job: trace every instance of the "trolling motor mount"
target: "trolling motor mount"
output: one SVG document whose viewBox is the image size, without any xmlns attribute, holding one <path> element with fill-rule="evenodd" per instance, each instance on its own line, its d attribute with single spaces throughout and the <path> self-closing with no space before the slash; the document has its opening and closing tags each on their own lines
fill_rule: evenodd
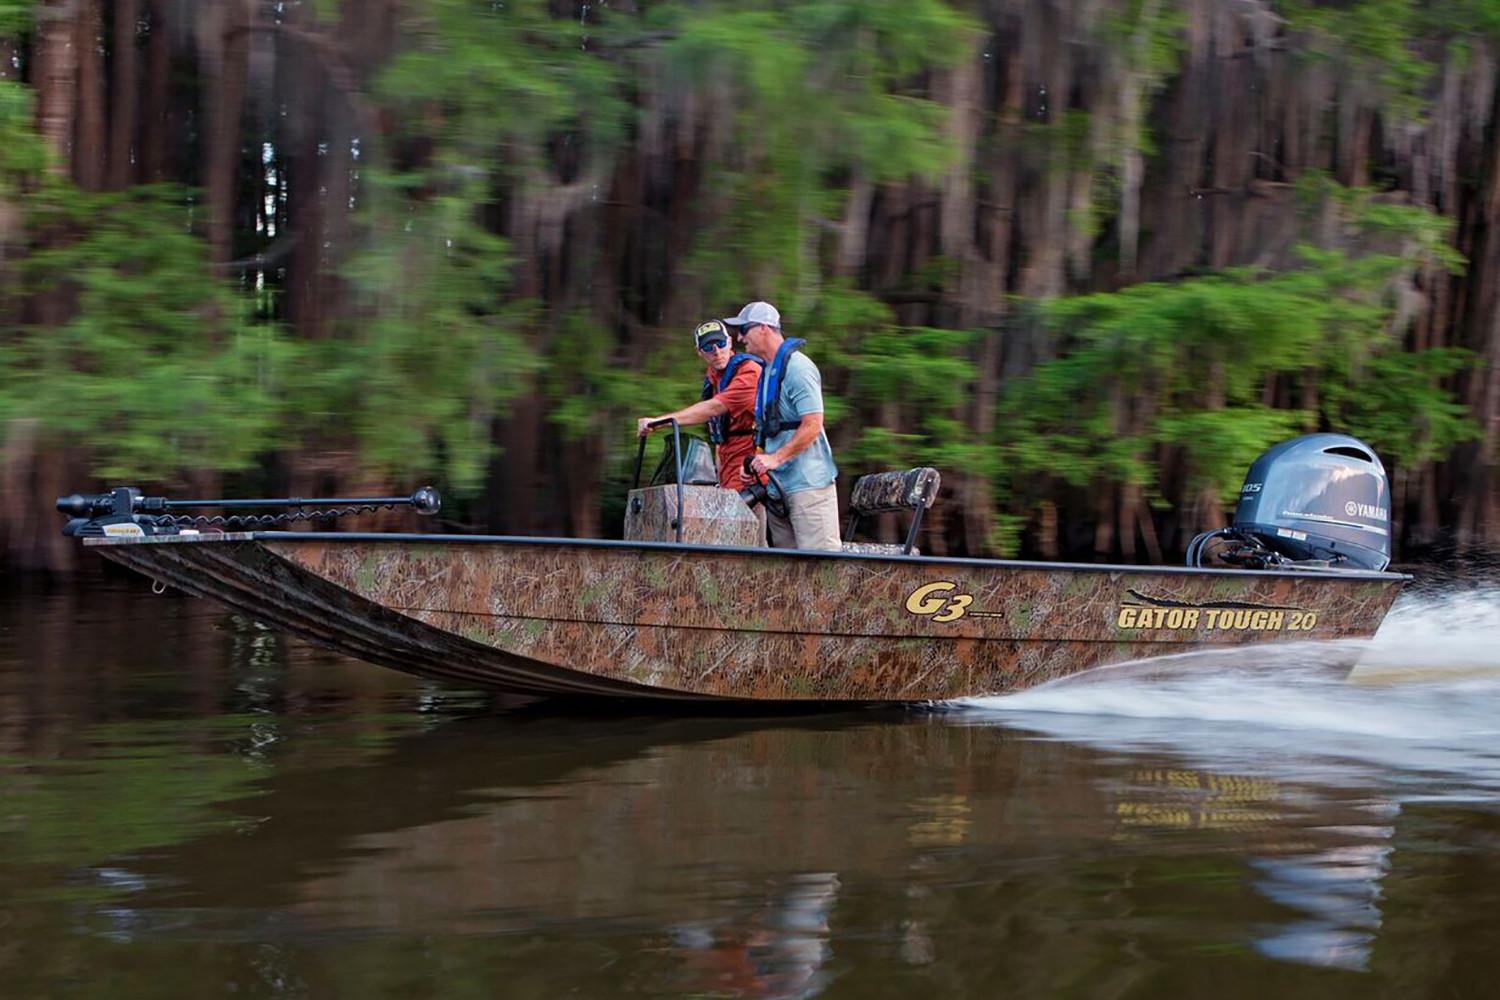
<svg viewBox="0 0 1500 1000">
<path fill-rule="evenodd" d="M 136 487 L 117 487 L 100 494 L 73 494 L 56 499 L 56 510 L 69 516 L 62 534 L 74 537 L 133 537 L 195 533 L 200 529 L 267 529 L 297 521 L 336 518 L 406 506 L 425 516 L 433 516 L 441 510 L 441 496 L 432 486 L 422 486 L 407 497 L 209 499 L 173 500 L 163 497 L 147 497 Z M 266 508 L 271 507 L 291 508 L 276 514 L 243 514 L 213 515 L 175 514 L 171 511 L 208 508 Z"/>
</svg>

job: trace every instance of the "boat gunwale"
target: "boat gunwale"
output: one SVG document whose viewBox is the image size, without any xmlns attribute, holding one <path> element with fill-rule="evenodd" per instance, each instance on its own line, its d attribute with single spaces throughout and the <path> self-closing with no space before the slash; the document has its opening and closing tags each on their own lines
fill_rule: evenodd
<svg viewBox="0 0 1500 1000">
<path fill-rule="evenodd" d="M 784 558 L 848 560 L 930 566 L 952 565 L 972 568 L 1136 574 L 1183 574 L 1256 578 L 1279 577 L 1307 580 L 1356 580 L 1370 582 L 1413 582 L 1412 574 L 1358 569 L 1298 569 L 1290 570 L 1057 562 L 819 550 L 806 550 L 651 541 L 530 536 L 388 532 L 298 532 L 252 531 L 177 535 L 85 538 L 85 546 L 99 546 L 247 541 L 264 542 L 315 541 L 552 546 L 643 551 L 751 555 Z"/>
</svg>

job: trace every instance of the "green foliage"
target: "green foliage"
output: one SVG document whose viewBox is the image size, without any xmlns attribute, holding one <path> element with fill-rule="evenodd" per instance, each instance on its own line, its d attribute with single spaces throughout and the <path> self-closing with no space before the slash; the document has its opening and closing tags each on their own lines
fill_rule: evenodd
<svg viewBox="0 0 1500 1000">
<path fill-rule="evenodd" d="M 1084 487 L 1099 481 L 1144 483 L 1151 479 L 1153 470 L 1146 457 L 1148 437 L 1122 431 L 1109 397 L 1100 398 L 1094 394 L 1109 389 L 1108 352 L 1087 348 L 1044 364 L 1013 384 L 1002 401 L 1000 426 L 1006 428 L 1001 447 L 1003 485 L 1022 484 L 1039 477 L 1051 477 L 1073 486 Z"/>
<path fill-rule="evenodd" d="M 0 39 L 17 37 L 30 29 L 33 21 L 36 4 L 28 0 L 0 0 Z"/>
<path fill-rule="evenodd" d="M 964 425 L 953 417 L 967 397 L 976 372 L 964 353 L 974 336 L 966 331 L 888 327 L 870 332 L 859 344 L 858 353 L 849 358 L 851 401 L 875 409 L 885 405 L 898 412 L 897 426 L 914 428 L 914 433 L 898 434 L 880 427 L 865 426 L 850 457 L 852 464 L 879 469 L 925 464 L 949 468 L 967 465 L 974 457 L 965 450 L 969 435 Z"/>
<path fill-rule="evenodd" d="M 278 442 L 287 373 L 298 354 L 275 327 L 253 320 L 248 304 L 209 270 L 207 246 L 191 232 L 192 198 L 186 189 L 164 185 L 108 194 L 85 193 L 46 169 L 50 153 L 34 130 L 32 91 L 12 81 L 0 81 L 0 202 L 20 205 L 20 232 L 0 286 L 5 318 L 0 324 L 0 419 L 34 418 L 52 442 L 88 445 L 97 474 L 115 479 L 164 480 L 188 468 L 235 470 L 249 466 L 259 452 Z M 16 23 L 0 8 L 0 31 Z"/>
<path fill-rule="evenodd" d="M 315 406 L 321 423 L 352 428 L 365 460 L 389 474 L 415 474 L 441 467 L 447 482 L 460 491 L 478 486 L 489 455 L 491 421 L 536 368 L 536 359 L 519 334 L 527 308 L 506 302 L 509 258 L 506 242 L 478 224 L 474 199 L 461 192 L 414 202 L 395 196 L 405 207 L 405 223 L 398 228 L 378 213 L 375 233 L 348 268 L 362 311 L 342 337 L 316 344 L 318 362 L 307 367 L 297 393 Z M 378 199 L 379 208 L 395 213 Z"/>
<path fill-rule="evenodd" d="M 1305 34 L 1307 51 L 1336 61 L 1342 69 L 1378 87 L 1385 101 L 1385 110 L 1397 119 L 1414 119 L 1424 106 L 1422 90 L 1434 67 L 1419 54 L 1414 43 L 1420 36 L 1421 6 L 1416 0 L 1362 0 L 1349 4 L 1331 5 L 1302 0 L 1286 0 L 1282 11 L 1294 29 Z"/>
<path fill-rule="evenodd" d="M 1411 468 L 1446 457 L 1457 443 L 1480 438 L 1480 430 L 1467 408 L 1442 386 L 1443 380 L 1476 363 L 1473 353 L 1461 349 L 1449 348 L 1412 352 L 1395 352 L 1374 358 L 1358 381 L 1331 380 L 1324 385 L 1323 402 L 1330 424 L 1369 441 L 1390 465 Z"/>
<path fill-rule="evenodd" d="M 1154 443 L 1175 438 L 1173 421 L 1207 408 L 1210 395 L 1233 407 L 1254 403 L 1268 371 L 1297 369 L 1314 363 L 1327 325 L 1337 322 L 1340 303 L 1328 299 L 1305 274 L 1292 274 L 1267 278 L 1250 271 L 1238 271 L 1174 284 L 1141 284 L 1120 291 L 1059 300 L 1044 307 L 1043 317 L 1055 329 L 1067 331 L 1064 357 L 1041 365 L 1012 389 L 1004 402 L 1008 469 L 1016 476 L 1049 475 L 1080 488 L 1100 480 L 1146 486 L 1156 480 L 1149 454 Z M 1225 475 L 1222 452 L 1197 455 L 1210 463 L 1198 466 L 1198 474 L 1215 481 Z"/>
<path fill-rule="evenodd" d="M 1429 460 L 1472 434 L 1472 423 L 1440 382 L 1466 362 L 1455 352 L 1401 353 L 1385 329 L 1390 309 L 1382 290 L 1407 265 L 1401 258 L 1374 254 L 1359 258 L 1303 246 L 1300 268 L 1276 275 L 1242 270 L 1169 284 L 1143 284 L 1108 293 L 1059 300 L 1042 306 L 1045 320 L 1064 335 L 1063 356 L 1043 364 L 1013 386 L 1003 402 L 1006 469 L 1010 482 L 1048 475 L 1077 488 L 1108 482 L 1149 486 L 1157 480 L 1152 458 L 1158 444 L 1180 448 L 1192 479 L 1228 495 L 1252 458 L 1277 440 L 1314 428 L 1314 414 L 1266 408 L 1260 400 L 1268 377 L 1315 372 L 1323 387 L 1322 416 L 1330 426 L 1366 436 L 1397 462 Z M 1427 231 L 1425 221 L 1385 208 L 1373 213 L 1376 223 L 1409 233 Z"/>
<path fill-rule="evenodd" d="M 184 191 L 170 187 L 142 187 L 120 194 L 84 194 L 59 183 L 29 203 L 28 234 L 33 242 L 21 267 L 21 292 L 38 297 L 67 318 L 52 324 L 7 322 L 0 337 L 0 361 L 8 374 L 0 393 L 0 415 L 34 417 L 57 438 L 93 443 L 97 472 L 110 478 L 164 479 L 185 468 L 242 469 L 276 438 L 279 389 L 296 354 L 273 326 L 252 322 L 242 301 L 208 271 L 206 245 L 189 231 Z"/>
<path fill-rule="evenodd" d="M 21 84 L 7 80 L 0 80 L 0 202 L 13 201 L 40 181 L 40 175 L 47 162 L 46 146 L 34 130 L 34 102 L 32 92 Z"/>
<path fill-rule="evenodd" d="M 583 145 L 585 162 L 607 155 L 621 137 L 626 115 L 620 67 L 585 46 L 586 25 L 551 15 L 546 3 L 535 0 L 480 6 L 458 0 L 438 0 L 423 7 L 411 47 L 396 58 L 381 78 L 375 94 L 399 124 L 387 165 L 370 171 L 374 182 L 358 216 L 367 247 L 345 268 L 356 293 L 357 314 L 339 338 L 323 346 L 315 374 L 303 387 L 330 415 L 347 415 L 364 458 L 390 473 L 411 473 L 441 465 L 451 487 L 464 492 L 479 486 L 489 457 L 492 421 L 546 363 L 557 406 L 551 417 L 570 437 L 587 431 L 587 392 L 560 392 L 561 382 L 598 370 L 599 342 L 586 325 L 564 319 L 549 342 L 552 356 L 544 358 L 529 344 L 539 314 L 510 293 L 511 250 L 508 241 L 494 234 L 488 220 L 504 183 L 523 190 L 554 175 L 545 144 L 560 136 Z"/>
<path fill-rule="evenodd" d="M 1105 14 L 1101 21 L 1101 32 L 1105 44 L 1126 54 L 1128 69 L 1140 82 L 1139 95 L 1142 105 L 1136 116 L 1137 124 L 1134 134 L 1115 136 L 1115 145 L 1132 147 L 1149 156 L 1154 151 L 1146 123 L 1148 102 L 1178 69 L 1186 46 L 1185 35 L 1186 18 L 1180 5 L 1169 0 L 1130 0 L 1120 8 Z"/>
<path fill-rule="evenodd" d="M 1456 44 L 1466 45 L 1473 36 L 1487 36 L 1491 40 L 1500 39 L 1500 4 L 1493 0 L 1439 0 L 1424 5 L 1420 12 L 1420 24 L 1429 31 L 1451 37 Z"/>
<path fill-rule="evenodd" d="M 1466 261 L 1454 246 L 1455 220 L 1422 207 L 1398 203 L 1372 188 L 1341 186 L 1324 170 L 1306 170 L 1296 180 L 1296 203 L 1304 213 L 1316 214 L 1325 202 L 1333 202 L 1350 240 L 1371 245 L 1367 249 L 1393 253 L 1410 262 L 1439 267 L 1452 274 L 1462 274 Z"/>
<path fill-rule="evenodd" d="M 988 551 L 994 553 L 996 558 L 1006 559 L 1015 557 L 1020 550 L 1020 539 L 1026 524 L 1026 518 L 1014 514 L 998 513 L 993 515 L 991 529 L 985 540 L 985 546 Z"/>
<path fill-rule="evenodd" d="M 790 335 L 808 337 L 807 351 L 818 362 L 824 378 L 825 410 L 830 426 L 857 417 L 863 421 L 852 445 L 842 449 L 838 457 L 842 467 L 854 473 L 925 464 L 951 469 L 986 468 L 994 461 L 989 446 L 976 440 L 966 424 L 955 417 L 968 400 L 977 371 L 966 357 L 976 335 L 967 331 L 898 326 L 889 306 L 839 280 L 827 286 L 805 324 L 788 327 Z M 940 280 L 942 267 L 937 267 L 932 278 Z M 883 426 L 890 421 L 905 431 Z"/>
<path fill-rule="evenodd" d="M 1299 410 L 1278 410 L 1255 404 L 1246 404 L 1219 410 L 1185 411 L 1163 416 L 1154 423 L 1156 442 L 1181 448 L 1195 474 L 1194 486 L 1208 486 L 1220 497 L 1228 498 L 1236 496 L 1247 467 L 1270 445 L 1306 432 L 1312 424 L 1313 414 Z"/>
<path fill-rule="evenodd" d="M 1430 95 L 1430 82 L 1436 67 L 1435 54 L 1446 50 L 1448 58 L 1461 58 L 1475 41 L 1500 41 L 1500 4 L 1493 0 L 1357 0 L 1351 3 L 1331 3 L 1326 0 L 1286 0 L 1278 6 L 1293 28 L 1302 36 L 1300 49 L 1316 58 L 1331 59 L 1345 72 L 1378 88 L 1386 114 L 1398 120 L 1413 120 L 1421 114 Z"/>
<path fill-rule="evenodd" d="M 599 429 L 602 395 L 609 381 L 609 357 L 612 352 L 611 338 L 585 315 L 575 314 L 568 317 L 550 340 L 556 349 L 548 358 L 545 382 L 551 404 L 547 418 L 559 426 L 566 441 L 575 442 L 592 436 Z M 691 377 L 682 379 L 684 388 L 691 384 Z"/>
<path fill-rule="evenodd" d="M 1050 172 L 1063 173 L 1091 169 L 1093 154 L 1091 143 L 1092 115 L 1087 111 L 1069 110 L 1057 115 L 1049 122 L 1024 122 L 1021 128 L 1021 139 L 1029 161 L 1037 163 Z"/>
<path fill-rule="evenodd" d="M 1403 354 L 1391 324 L 1393 289 L 1418 267 L 1459 272 L 1452 222 L 1369 189 L 1345 189 L 1317 170 L 1300 173 L 1298 205 L 1326 224 L 1283 273 L 1246 269 L 1037 305 L 1051 359 L 1010 383 L 996 440 L 977 440 L 968 427 L 976 334 L 902 325 L 890 307 L 835 273 L 830 261 L 855 187 L 940 178 L 954 160 L 944 109 L 928 95 L 934 74 L 973 54 L 980 26 L 945 0 L 704 0 L 566 10 L 544 0 L 431 0 L 405 11 L 403 45 L 360 101 L 354 232 L 363 248 L 340 266 L 350 296 L 322 340 L 293 346 L 210 269 L 181 188 L 84 195 L 49 172 L 28 88 L 0 80 L 0 206 L 26 206 L 24 244 L 3 261 L 0 416 L 36 416 L 59 439 L 86 433 L 109 476 L 166 477 L 184 467 L 243 468 L 261 451 L 307 438 L 357 450 L 361 463 L 395 475 L 441 467 L 453 488 L 473 490 L 485 475 L 495 421 L 521 393 L 540 396 L 550 430 L 618 476 L 636 452 L 632 418 L 693 400 L 702 364 L 677 332 L 657 351 L 644 309 L 624 319 L 596 306 L 575 276 L 595 263 L 577 251 L 573 208 L 615 186 L 627 204 L 591 214 L 582 230 L 623 213 L 661 211 L 649 158 L 620 170 L 615 157 L 649 130 L 657 152 L 691 145 L 703 168 L 686 217 L 631 228 L 633 240 L 696 226 L 687 256 L 662 268 L 681 285 L 662 307 L 673 316 L 695 302 L 727 310 L 752 297 L 776 300 L 824 374 L 826 412 L 847 470 L 927 463 L 993 477 L 996 495 L 1022 506 L 1063 486 L 1138 485 L 1157 501 L 1158 460 L 1185 463 L 1188 482 L 1227 492 L 1259 449 L 1296 431 L 1328 426 L 1366 436 L 1397 465 L 1434 461 L 1476 430 L 1446 387 L 1472 359 L 1458 351 Z M 1099 235 L 1119 209 L 1123 171 L 1148 144 L 1152 97 L 1177 69 L 1183 48 L 1183 8 L 1173 0 L 1127 0 L 1092 18 L 1098 73 L 1127 88 L 1021 128 L 1023 186 L 1047 169 L 1092 175 L 1092 202 L 1070 207 L 1073 231 Z M 1397 120 L 1415 117 L 1430 89 L 1432 53 L 1500 36 L 1500 0 L 1290 0 L 1280 5 L 1303 51 L 1330 61 Z M 497 234 L 515 225 L 557 269 L 541 278 L 549 302 L 522 301 L 513 281 L 515 246 Z M 891 299 L 952 301 L 958 262 L 941 258 L 899 282 L 877 281 Z M 34 4 L 0 1 L 0 36 L 27 32 Z M 1271 408 L 1290 382 L 1317 398 L 1317 412 Z M 317 0 L 304 30 L 333 32 L 340 7 Z M 991 543 L 1011 552 L 1021 520 L 1001 514 Z M 1029 337 L 1022 308 L 998 337 Z M 275 309 L 275 291 L 258 290 L 259 306 Z M 638 253 L 668 255 L 667 242 Z"/>
<path fill-rule="evenodd" d="M 704 368 L 685 335 L 675 341 L 679 348 L 666 360 L 665 371 L 642 370 L 616 361 L 614 333 L 583 311 L 568 313 L 551 339 L 544 383 L 550 405 L 548 419 L 559 426 L 569 442 L 609 435 L 610 427 L 619 425 L 618 414 L 629 414 L 628 445 L 635 447 L 635 417 L 681 407 L 696 400 Z"/>
<path fill-rule="evenodd" d="M 876 180 L 893 180 L 941 169 L 949 154 L 939 133 L 943 118 L 940 107 L 908 90 L 917 72 L 954 63 L 961 56 L 964 34 L 976 27 L 941 0 L 809 0 L 788 5 L 761 1 L 660 7 L 665 20 L 676 36 L 665 52 L 671 65 L 696 77 L 699 82 L 721 78 L 734 88 L 745 136 L 754 138 L 743 146 L 753 168 L 797 165 L 814 172 L 858 165 Z"/>
<path fill-rule="evenodd" d="M 724 211 L 702 235 L 689 268 L 702 277 L 708 301 L 743 298 L 749 288 L 795 314 L 816 305 L 818 218 L 839 210 L 840 192 L 850 175 L 876 182 L 939 174 L 951 160 L 953 150 L 943 131 L 945 110 L 911 89 L 919 71 L 951 65 L 963 55 L 965 38 L 977 26 L 939 0 L 805 0 L 793 4 L 741 0 L 697 5 L 660 5 L 647 23 L 673 35 L 661 54 L 663 83 L 726 92 L 734 110 L 736 146 L 706 182 Z"/>
<path fill-rule="evenodd" d="M 398 114 L 403 138 L 435 142 L 438 148 L 429 165 L 410 165 L 408 172 L 433 183 L 451 183 L 455 177 L 488 176 L 511 165 L 532 169 L 540 165 L 535 147 L 564 126 L 577 140 L 606 146 L 620 138 L 626 115 L 619 66 L 585 47 L 587 26 L 574 19 L 553 17 L 545 0 L 512 0 L 504 4 L 476 4 L 463 0 L 433 0 L 422 5 L 413 39 L 417 43 L 397 57 L 381 78 L 376 94 Z M 506 142 L 521 142 L 503 156 Z"/>
</svg>

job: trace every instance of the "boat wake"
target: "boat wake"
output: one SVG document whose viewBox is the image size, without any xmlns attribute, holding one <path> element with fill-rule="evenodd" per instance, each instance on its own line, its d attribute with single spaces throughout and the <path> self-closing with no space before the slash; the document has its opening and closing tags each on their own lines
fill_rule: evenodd
<svg viewBox="0 0 1500 1000">
<path fill-rule="evenodd" d="M 1376 765 L 1383 783 L 1399 774 L 1422 781 L 1423 797 L 1500 798 L 1500 587 L 1455 593 L 1403 596 L 1361 655 L 1359 664 L 1346 678 L 1328 668 L 1330 645 L 1310 644 L 1256 649 L 1251 661 L 1239 650 L 1215 662 L 1216 653 L 1186 658 L 1175 668 L 1166 660 L 1096 671 L 1082 681 L 1059 682 L 1012 695 L 968 699 L 947 703 L 961 723 L 1005 724 L 1055 738 L 1115 748 L 1165 750 L 1193 756 L 1205 765 L 1308 779 L 1355 780 L 1363 765 Z M 1432 784 L 1435 773 L 1459 780 Z"/>
<path fill-rule="evenodd" d="M 1247 944 L 1268 958 L 1323 967 L 1367 971 L 1387 921 L 1384 911 L 1400 818 L 1411 806 L 1440 804 L 1439 816 L 1500 809 L 1500 588 L 1402 597 L 1346 681 L 1327 669 L 1328 653 L 1316 645 L 1259 649 L 1260 663 L 1218 666 L 1203 658 L 1169 671 L 1148 664 L 1145 677 L 1130 669 L 1096 671 L 1087 684 L 1061 682 L 1013 695 L 953 702 L 951 719 L 961 725 L 1000 725 L 1036 739 L 1064 741 L 1123 755 L 1111 779 L 1100 778 L 1119 798 L 1122 836 L 1140 825 L 1223 834 L 1247 859 L 1247 883 L 1286 914 L 1250 930 Z"/>
</svg>

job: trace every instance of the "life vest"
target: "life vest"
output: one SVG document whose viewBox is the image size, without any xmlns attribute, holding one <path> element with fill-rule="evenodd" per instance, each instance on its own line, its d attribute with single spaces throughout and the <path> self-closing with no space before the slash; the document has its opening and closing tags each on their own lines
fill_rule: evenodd
<svg viewBox="0 0 1500 1000">
<path fill-rule="evenodd" d="M 800 424 L 800 418 L 793 420 L 782 420 L 780 394 L 785 368 L 792 354 L 799 350 L 806 340 L 798 338 L 785 340 L 770 363 L 762 373 L 757 392 L 755 411 L 756 447 L 762 450 L 769 439 Z"/>
<path fill-rule="evenodd" d="M 763 366 L 761 359 L 748 353 L 735 353 L 730 359 L 721 373 L 716 387 L 711 379 L 706 375 L 703 380 L 700 400 L 707 400 L 727 388 L 740 364 L 750 362 Z M 713 444 L 723 444 L 729 437 L 748 436 L 754 434 L 752 429 L 730 430 L 732 415 L 727 413 L 710 419 L 707 423 L 709 439 Z"/>
</svg>

